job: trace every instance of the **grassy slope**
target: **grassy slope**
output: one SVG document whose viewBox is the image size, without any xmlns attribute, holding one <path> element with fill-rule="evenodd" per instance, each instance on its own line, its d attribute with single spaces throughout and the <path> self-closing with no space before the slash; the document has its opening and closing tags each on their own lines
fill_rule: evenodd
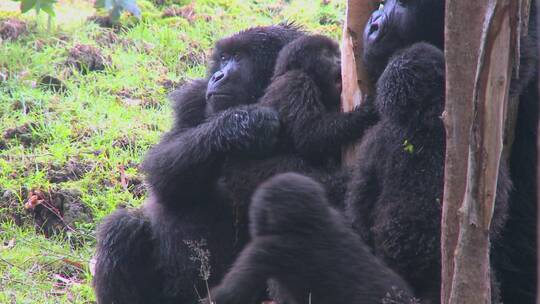
<svg viewBox="0 0 540 304">
<path fill-rule="evenodd" d="M 339 38 L 344 8 L 343 0 L 333 0 L 327 5 L 315 0 L 274 1 L 270 0 L 196 0 L 192 17 L 161 18 L 161 14 L 167 5 L 155 7 L 151 2 L 138 1 L 143 11 L 143 20 L 128 29 L 114 33 L 84 20 L 95 12 L 89 5 L 75 0 L 57 3 L 58 16 L 55 29 L 47 33 L 44 16 L 17 16 L 30 24 L 30 33 L 14 42 L 0 42 L 0 72 L 8 76 L 8 80 L 0 83 L 0 135 L 14 128 L 30 124 L 26 131 L 27 145 L 19 138 L 0 139 L 0 183 L 0 196 L 8 190 L 16 197 L 15 204 L 7 205 L 7 194 L 0 200 L 0 257 L 0 303 L 84 303 L 93 301 L 90 272 L 87 266 L 93 252 L 95 225 L 119 205 L 139 206 L 145 198 L 122 186 L 119 165 L 124 165 L 127 181 L 136 181 L 141 178 L 136 166 L 146 151 L 171 124 L 170 110 L 166 97 L 169 82 L 177 85 L 188 79 L 204 75 L 207 51 L 218 38 L 253 25 L 266 25 L 287 20 L 294 21 L 310 30 Z M 80 190 L 82 202 L 92 210 L 94 221 L 75 224 L 68 237 L 83 243 L 77 246 L 64 237 L 45 237 L 37 232 L 23 207 L 29 188 L 50 191 Z M 68 49 L 80 43 L 98 46 L 111 63 L 104 71 L 81 75 L 65 65 Z M 63 80 L 70 92 L 65 95 L 52 93 L 35 86 L 35 82 L 43 75 L 52 75 Z M 51 181 L 50 169 L 67 167 L 70 161 L 83 168 L 78 177 L 62 182 Z M 0 5 L 0 18 L 17 14 L 7 12 L 15 6 L 8 1 Z M 14 225 L 7 213 L 15 213 L 27 218 L 22 226 Z M 124 24 L 132 24 L 133 20 L 124 17 Z M 166 0 L 181 4 L 187 0 Z"/>
</svg>

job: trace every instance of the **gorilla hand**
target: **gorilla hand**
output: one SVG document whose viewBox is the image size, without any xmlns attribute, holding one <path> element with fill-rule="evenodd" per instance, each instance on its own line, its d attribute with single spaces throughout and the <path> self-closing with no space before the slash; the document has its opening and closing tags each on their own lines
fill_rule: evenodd
<svg viewBox="0 0 540 304">
<path fill-rule="evenodd" d="M 233 153 L 238 153 L 243 155 L 258 156 L 266 154 L 272 151 L 273 147 L 276 142 L 280 126 L 279 118 L 277 112 L 271 108 L 255 105 L 250 105 L 225 111 L 220 115 L 222 120 L 223 127 L 219 129 L 221 133 L 220 136 L 223 145 L 227 147 Z"/>
</svg>

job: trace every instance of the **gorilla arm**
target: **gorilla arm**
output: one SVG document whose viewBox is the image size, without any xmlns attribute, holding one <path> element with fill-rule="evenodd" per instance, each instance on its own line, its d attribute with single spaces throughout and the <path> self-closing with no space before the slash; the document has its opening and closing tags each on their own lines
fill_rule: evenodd
<svg viewBox="0 0 540 304">
<path fill-rule="evenodd" d="M 295 148 L 299 154 L 307 159 L 316 161 L 328 158 L 328 155 L 340 155 L 341 146 L 362 137 L 364 131 L 378 120 L 378 115 L 371 105 L 366 103 L 356 111 L 347 113 L 333 112 L 327 109 L 321 98 L 321 93 L 315 82 L 304 72 L 297 70 L 292 70 L 276 78 L 267 90 L 268 102 L 277 106 L 283 126 L 291 137 Z"/>
<path fill-rule="evenodd" d="M 245 106 L 229 109 L 204 119 L 206 82 L 201 81 L 195 81 L 174 93 L 176 117 L 175 125 L 148 154 L 143 164 L 143 168 L 147 175 L 153 194 L 157 196 L 158 201 L 166 204 L 179 201 L 196 201 L 206 194 L 219 175 L 221 161 L 226 154 L 247 150 L 254 151 L 264 150 L 269 143 L 266 139 L 271 138 L 277 131 L 279 124 L 276 113 L 266 108 L 255 108 L 251 106 Z"/>
</svg>

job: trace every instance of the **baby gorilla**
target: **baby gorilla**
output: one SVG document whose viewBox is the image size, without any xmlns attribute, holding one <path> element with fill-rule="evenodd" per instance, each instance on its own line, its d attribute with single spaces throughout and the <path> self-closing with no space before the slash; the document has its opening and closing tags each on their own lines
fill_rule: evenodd
<svg viewBox="0 0 540 304">
<path fill-rule="evenodd" d="M 359 237 L 345 223 L 340 213 L 330 207 L 323 187 L 312 179 L 295 173 L 286 173 L 274 177 L 260 186 L 254 196 L 250 210 L 250 231 L 252 238 L 220 285 L 209 292 L 212 302 L 222 304 L 248 304 L 255 303 L 257 291 L 265 287 L 270 278 L 273 282 L 271 290 L 277 303 L 317 303 L 322 304 L 345 303 L 415 303 L 407 284 L 373 255 Z"/>
<path fill-rule="evenodd" d="M 340 112 L 341 80 L 340 53 L 338 44 L 329 38 L 321 35 L 314 35 L 301 37 L 290 43 L 280 51 L 272 81 L 261 100 L 261 104 L 277 109 L 280 116 L 281 132 L 279 147 L 281 151 L 296 154 L 318 166 L 325 165 L 330 161 L 339 161 L 343 145 L 350 143 L 362 137 L 364 131 L 378 121 L 378 115 L 371 103 L 365 103 L 354 111 L 347 113 Z"/>
</svg>

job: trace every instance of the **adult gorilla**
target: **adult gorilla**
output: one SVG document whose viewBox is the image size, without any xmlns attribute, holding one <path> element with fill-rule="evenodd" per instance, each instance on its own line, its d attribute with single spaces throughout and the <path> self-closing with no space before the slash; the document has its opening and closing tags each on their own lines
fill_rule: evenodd
<svg viewBox="0 0 540 304">
<path fill-rule="evenodd" d="M 220 189 L 218 182 L 223 162 L 229 155 L 261 155 L 270 150 L 276 139 L 279 127 L 278 113 L 268 108 L 252 106 L 263 94 L 270 81 L 277 56 L 282 47 L 304 34 L 293 26 L 283 26 L 255 27 L 218 41 L 214 50 L 208 78 L 191 82 L 171 95 L 175 105 L 175 121 L 173 127 L 149 153 L 143 165 L 151 188 L 149 198 L 141 209 L 133 211 L 119 210 L 105 219 L 98 231 L 97 258 L 94 286 L 99 303 L 177 303 L 190 304 L 195 303 L 206 294 L 207 286 L 203 279 L 207 279 L 210 286 L 220 278 L 234 257 L 234 208 Z"/>
<path fill-rule="evenodd" d="M 536 294 L 536 210 L 537 184 L 536 180 L 537 152 L 536 148 L 538 115 L 537 65 L 536 32 L 536 17 L 535 8 L 533 3 L 528 36 L 522 39 L 521 60 L 519 77 L 512 82 L 510 91 L 512 96 L 519 96 L 519 105 L 515 137 L 509 162 L 510 174 L 514 186 L 510 194 L 510 206 L 507 224 L 500 241 L 496 243 L 493 249 L 493 257 L 501 282 L 502 299 L 506 303 L 534 303 Z M 384 2 L 382 7 L 373 14 L 366 28 L 366 43 L 365 62 L 372 79 L 378 79 L 392 54 L 398 50 L 423 40 L 442 49 L 444 45 L 444 0 L 389 0 Z"/>
</svg>

